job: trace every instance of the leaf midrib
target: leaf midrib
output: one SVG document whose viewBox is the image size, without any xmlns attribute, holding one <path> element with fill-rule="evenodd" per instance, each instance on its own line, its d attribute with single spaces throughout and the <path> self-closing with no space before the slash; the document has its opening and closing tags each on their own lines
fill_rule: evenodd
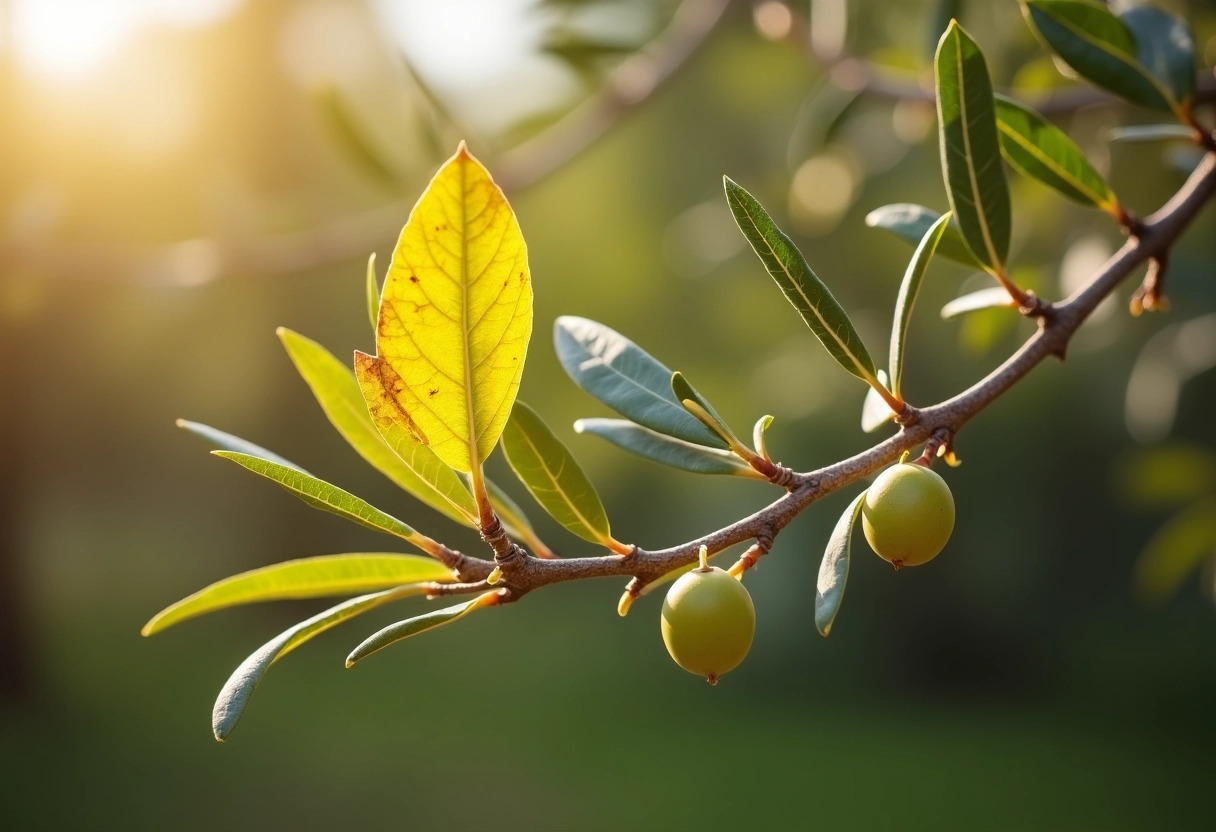
<svg viewBox="0 0 1216 832">
<path fill-rule="evenodd" d="M 583 514 L 567 495 L 565 488 L 561 484 L 557 475 L 552 472 L 539 450 L 525 429 L 519 427 L 520 435 L 528 447 L 546 475 L 554 485 L 554 490 L 571 510 L 586 529 L 596 535 L 597 539 L 602 540 L 605 539 L 596 528 Z"/>
<path fill-rule="evenodd" d="M 991 236 L 975 170 L 970 137 L 970 125 L 967 112 L 966 93 L 963 65 L 963 46 L 961 36 L 956 32 L 955 37 L 959 108 L 965 154 L 966 167 L 973 194 L 975 212 L 989 257 L 993 268 L 1000 272 L 1004 269 L 1001 258 L 997 256 Z"/>
<path fill-rule="evenodd" d="M 1028 153 L 1063 180 L 1090 199 L 1099 206 L 1107 207 L 1111 204 L 1109 198 L 1106 194 L 1101 195 L 1094 193 L 1090 187 L 1079 180 L 1069 171 L 1060 166 L 1054 159 L 1044 154 L 1038 146 L 1028 141 L 1025 136 L 998 118 L 997 123 L 999 131 L 1014 141 Z"/>
</svg>

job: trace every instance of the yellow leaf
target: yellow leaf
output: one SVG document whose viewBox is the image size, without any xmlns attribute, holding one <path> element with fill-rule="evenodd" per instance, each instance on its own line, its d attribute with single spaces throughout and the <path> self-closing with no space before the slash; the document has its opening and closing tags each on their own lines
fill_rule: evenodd
<svg viewBox="0 0 1216 832">
<path fill-rule="evenodd" d="M 377 330 L 377 358 L 356 355 L 361 377 L 376 382 L 363 390 L 371 411 L 382 431 L 388 422 L 409 431 L 451 467 L 480 479 L 480 464 L 496 445 L 516 397 L 532 326 L 532 293 L 525 243 L 510 205 L 487 171 L 462 144 L 455 155 L 440 169 L 414 208 L 398 242 L 383 290 Z"/>
</svg>

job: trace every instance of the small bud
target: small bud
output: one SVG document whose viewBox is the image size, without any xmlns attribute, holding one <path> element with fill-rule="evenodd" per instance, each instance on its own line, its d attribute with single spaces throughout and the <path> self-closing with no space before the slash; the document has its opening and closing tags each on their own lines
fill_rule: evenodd
<svg viewBox="0 0 1216 832">
<path fill-rule="evenodd" d="M 486 583 L 490 585 L 495 585 L 503 578 L 503 574 L 500 568 L 496 566 L 486 578 Z"/>
</svg>

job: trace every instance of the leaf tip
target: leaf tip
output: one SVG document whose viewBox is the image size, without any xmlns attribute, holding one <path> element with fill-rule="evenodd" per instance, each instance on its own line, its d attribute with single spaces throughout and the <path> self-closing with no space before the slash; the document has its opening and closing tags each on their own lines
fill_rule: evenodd
<svg viewBox="0 0 1216 832">
<path fill-rule="evenodd" d="M 186 428 L 189 424 L 188 420 L 181 418 L 177 418 L 174 423 L 176 427 L 181 428 Z"/>
<path fill-rule="evenodd" d="M 573 424 L 573 429 L 576 433 L 581 434 L 585 432 L 587 420 L 583 419 L 577 419 Z"/>
<path fill-rule="evenodd" d="M 473 158 L 471 153 L 469 152 L 466 141 L 463 138 L 459 143 L 455 154 L 454 155 L 454 159 L 459 160 L 468 160 Z"/>
</svg>

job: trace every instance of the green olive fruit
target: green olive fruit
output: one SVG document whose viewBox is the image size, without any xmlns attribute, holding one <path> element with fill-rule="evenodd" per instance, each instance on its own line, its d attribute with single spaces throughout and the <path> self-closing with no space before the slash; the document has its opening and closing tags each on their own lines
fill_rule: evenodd
<svg viewBox="0 0 1216 832">
<path fill-rule="evenodd" d="M 933 559 L 944 548 L 950 537 L 955 523 L 955 506 L 949 487 L 940 475 L 923 465 L 914 463 L 901 463 L 892 466 L 879 475 L 867 491 L 862 507 L 862 523 L 865 536 L 874 551 L 897 568 L 921 565 Z"/>
<path fill-rule="evenodd" d="M 717 679 L 740 664 L 749 651 L 755 631 L 755 610 L 749 593 L 738 580 L 718 567 L 703 567 L 688 572 L 675 582 L 666 595 L 661 614 L 662 637 L 669 653 L 676 663 L 689 672 L 705 677 L 710 684 L 716 684 Z"/>
</svg>

